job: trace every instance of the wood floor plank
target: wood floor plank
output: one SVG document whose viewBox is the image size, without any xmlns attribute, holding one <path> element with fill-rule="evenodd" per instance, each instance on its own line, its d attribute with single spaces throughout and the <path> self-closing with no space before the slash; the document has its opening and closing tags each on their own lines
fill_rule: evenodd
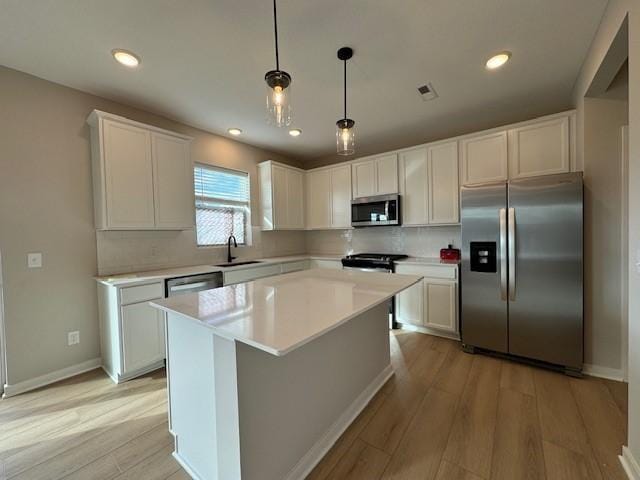
<svg viewBox="0 0 640 480">
<path fill-rule="evenodd" d="M 600 381 L 606 385 L 613 398 L 621 412 L 625 415 L 628 415 L 628 384 L 624 382 L 616 381 L 605 379 L 600 379 Z"/>
<path fill-rule="evenodd" d="M 430 388 L 420 406 L 418 412 L 411 421 L 409 426 L 383 475 L 384 480 L 405 480 L 418 479 L 431 480 L 435 478 L 438 472 L 443 453 L 447 445 L 448 436 L 454 420 L 458 399 L 456 395 L 433 388 Z"/>
<path fill-rule="evenodd" d="M 502 368 L 501 382 L 500 384 L 501 388 L 510 389 L 531 396 L 535 396 L 535 389 L 533 375 L 533 367 L 515 362 L 509 361 L 504 361 Z"/>
<path fill-rule="evenodd" d="M 174 438 L 168 430 L 168 424 L 166 421 L 155 427 L 114 450 L 110 454 L 114 459 L 118 467 L 122 471 L 127 471 L 135 465 L 157 450 L 164 447 L 174 445 Z"/>
<path fill-rule="evenodd" d="M 617 479 L 624 480 L 628 478 L 621 465 L 618 458 L 622 450 L 617 446 L 626 444 L 626 423 L 607 387 L 597 379 L 587 377 L 583 379 L 572 379 L 570 383 L 587 431 L 589 441 L 595 454 L 604 477 L 612 480 Z"/>
<path fill-rule="evenodd" d="M 500 380 L 501 361 L 493 358 L 479 356 L 475 356 L 472 365 L 468 381 L 461 398 L 456 420 L 452 429 L 445 452 L 444 459 L 484 478 L 489 478 L 491 466 L 496 422 L 497 404 Z"/>
<path fill-rule="evenodd" d="M 169 476 L 166 480 L 192 480 L 192 477 L 183 470 L 181 469 Z"/>
<path fill-rule="evenodd" d="M 446 354 L 453 348 L 458 348 L 460 343 L 450 339 L 436 336 L 432 336 L 431 339 L 430 348 Z"/>
<path fill-rule="evenodd" d="M 442 461 L 437 475 L 436 480 L 483 480 L 482 478 L 457 466 L 446 461 Z"/>
<path fill-rule="evenodd" d="M 109 454 L 108 454 L 76 470 L 64 478 L 64 480 L 110 480 L 122 473 L 113 457 Z"/>
<path fill-rule="evenodd" d="M 136 465 L 132 468 L 117 476 L 114 480 L 164 480 L 182 468 L 172 456 L 173 446 L 164 446 L 155 453 Z"/>
<path fill-rule="evenodd" d="M 573 451 L 583 456 L 586 462 L 591 477 L 600 479 L 602 476 L 588 437 L 586 429 L 570 386 L 569 379 L 561 374 L 536 368 L 534 372 L 534 378 L 538 411 L 541 427 L 542 436 L 544 440 Z"/>
<path fill-rule="evenodd" d="M 356 439 L 331 472 L 328 478 L 330 480 L 374 480 L 379 479 L 383 471 L 389 460 L 389 455 L 359 439 Z"/>
<path fill-rule="evenodd" d="M 325 480 L 338 462 L 351 446 L 365 427 L 373 417 L 383 403 L 385 396 L 382 392 L 378 392 L 358 416 L 354 422 L 349 426 L 343 434 L 313 470 L 306 480 Z"/>
<path fill-rule="evenodd" d="M 582 454 L 580 454 L 547 441 L 543 441 L 544 456 L 547 476 L 547 480 L 591 480 L 595 479 L 600 480 L 600 476 L 593 477 L 589 468 Z"/>
<path fill-rule="evenodd" d="M 450 349 L 443 366 L 440 370 L 434 384 L 435 387 L 441 390 L 458 395 L 461 395 L 466 384 L 473 361 L 473 355 L 467 354 L 459 347 L 455 347 Z"/>
<path fill-rule="evenodd" d="M 424 348 L 420 353 L 416 359 L 411 365 L 406 373 L 408 380 L 421 385 L 425 388 L 425 390 L 431 386 L 435 380 L 446 358 L 446 354 L 434 349 Z"/>
<path fill-rule="evenodd" d="M 501 388 L 499 394 L 497 420 L 491 470 L 491 480 L 510 480 L 514 479 L 531 480 L 545 480 L 545 469 L 542 439 L 536 405 L 535 397 L 507 388 Z"/>
<path fill-rule="evenodd" d="M 426 393 L 425 387 L 421 384 L 404 379 L 405 380 L 397 380 L 397 386 L 387 395 L 381 406 L 361 433 L 360 438 L 371 445 L 389 454 L 393 453 L 398 445 L 409 423 L 415 414 Z"/>
</svg>

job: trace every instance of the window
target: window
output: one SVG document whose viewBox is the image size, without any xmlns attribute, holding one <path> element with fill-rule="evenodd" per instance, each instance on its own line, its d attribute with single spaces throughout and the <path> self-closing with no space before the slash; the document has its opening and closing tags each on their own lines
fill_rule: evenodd
<svg viewBox="0 0 640 480">
<path fill-rule="evenodd" d="M 196 230 L 198 246 L 226 245 L 229 236 L 234 235 L 239 244 L 247 244 L 247 227 L 249 223 L 250 213 L 249 180 L 247 173 L 219 168 L 200 164 L 196 164 L 194 168 L 194 183 L 196 207 Z"/>
</svg>

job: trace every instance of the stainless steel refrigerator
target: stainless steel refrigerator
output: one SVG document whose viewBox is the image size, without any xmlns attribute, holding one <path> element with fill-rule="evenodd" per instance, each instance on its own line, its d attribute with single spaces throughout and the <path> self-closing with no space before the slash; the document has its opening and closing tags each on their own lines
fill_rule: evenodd
<svg viewBox="0 0 640 480">
<path fill-rule="evenodd" d="M 583 186 L 581 173 L 571 173 L 461 188 L 462 253 L 461 280 L 461 330 L 463 346 L 468 350 L 479 348 L 548 363 L 564 368 L 567 374 L 581 374 L 583 359 Z"/>
</svg>

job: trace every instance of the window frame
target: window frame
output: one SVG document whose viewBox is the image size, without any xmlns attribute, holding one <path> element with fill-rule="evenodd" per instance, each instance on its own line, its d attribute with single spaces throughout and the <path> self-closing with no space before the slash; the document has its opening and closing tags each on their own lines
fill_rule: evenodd
<svg viewBox="0 0 640 480">
<path fill-rule="evenodd" d="M 225 167 L 220 166 L 203 162 L 193 161 L 193 182 L 194 204 L 194 225 L 195 241 L 197 249 L 215 249 L 226 248 L 227 243 L 215 244 L 198 244 L 198 230 L 197 217 L 198 203 L 199 199 L 205 199 L 207 198 L 197 195 L 195 187 L 196 177 L 196 168 L 200 167 L 202 168 L 223 171 L 245 175 L 247 179 L 247 198 L 246 205 L 247 213 L 245 217 L 245 224 L 244 228 L 245 232 L 244 238 L 244 242 L 238 242 L 238 247 L 248 247 L 252 245 L 251 216 L 252 211 L 251 204 L 251 174 L 243 170 Z M 234 204 L 243 205 L 246 203 L 230 200 L 220 200 Z"/>
</svg>

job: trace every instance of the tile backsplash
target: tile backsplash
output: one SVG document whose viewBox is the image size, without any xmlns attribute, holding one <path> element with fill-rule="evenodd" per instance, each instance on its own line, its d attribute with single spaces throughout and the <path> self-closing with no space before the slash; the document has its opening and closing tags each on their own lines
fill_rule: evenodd
<svg viewBox="0 0 640 480">
<path fill-rule="evenodd" d="M 307 232 L 306 241 L 306 249 L 308 253 L 327 254 L 346 254 L 370 252 L 377 253 L 401 253 L 421 257 L 438 257 L 440 249 L 452 243 L 455 247 L 460 248 L 461 240 L 461 231 L 459 226 L 433 226 L 431 227 L 380 227 L 362 228 L 347 230 L 311 231 Z"/>
<path fill-rule="evenodd" d="M 340 255 L 365 252 L 386 253 L 404 253 L 412 256 L 437 257 L 440 249 L 450 243 L 460 248 L 460 226 L 441 226 L 437 227 L 379 227 L 343 230 L 317 231 L 290 231 L 262 232 L 259 227 L 252 227 L 252 246 L 233 248 L 233 255 L 241 259 L 249 259 L 309 253 Z M 109 275 L 183 266 L 221 263 L 226 261 L 227 247 L 197 247 L 193 230 L 181 231 L 97 231 L 98 275 Z"/>
</svg>

